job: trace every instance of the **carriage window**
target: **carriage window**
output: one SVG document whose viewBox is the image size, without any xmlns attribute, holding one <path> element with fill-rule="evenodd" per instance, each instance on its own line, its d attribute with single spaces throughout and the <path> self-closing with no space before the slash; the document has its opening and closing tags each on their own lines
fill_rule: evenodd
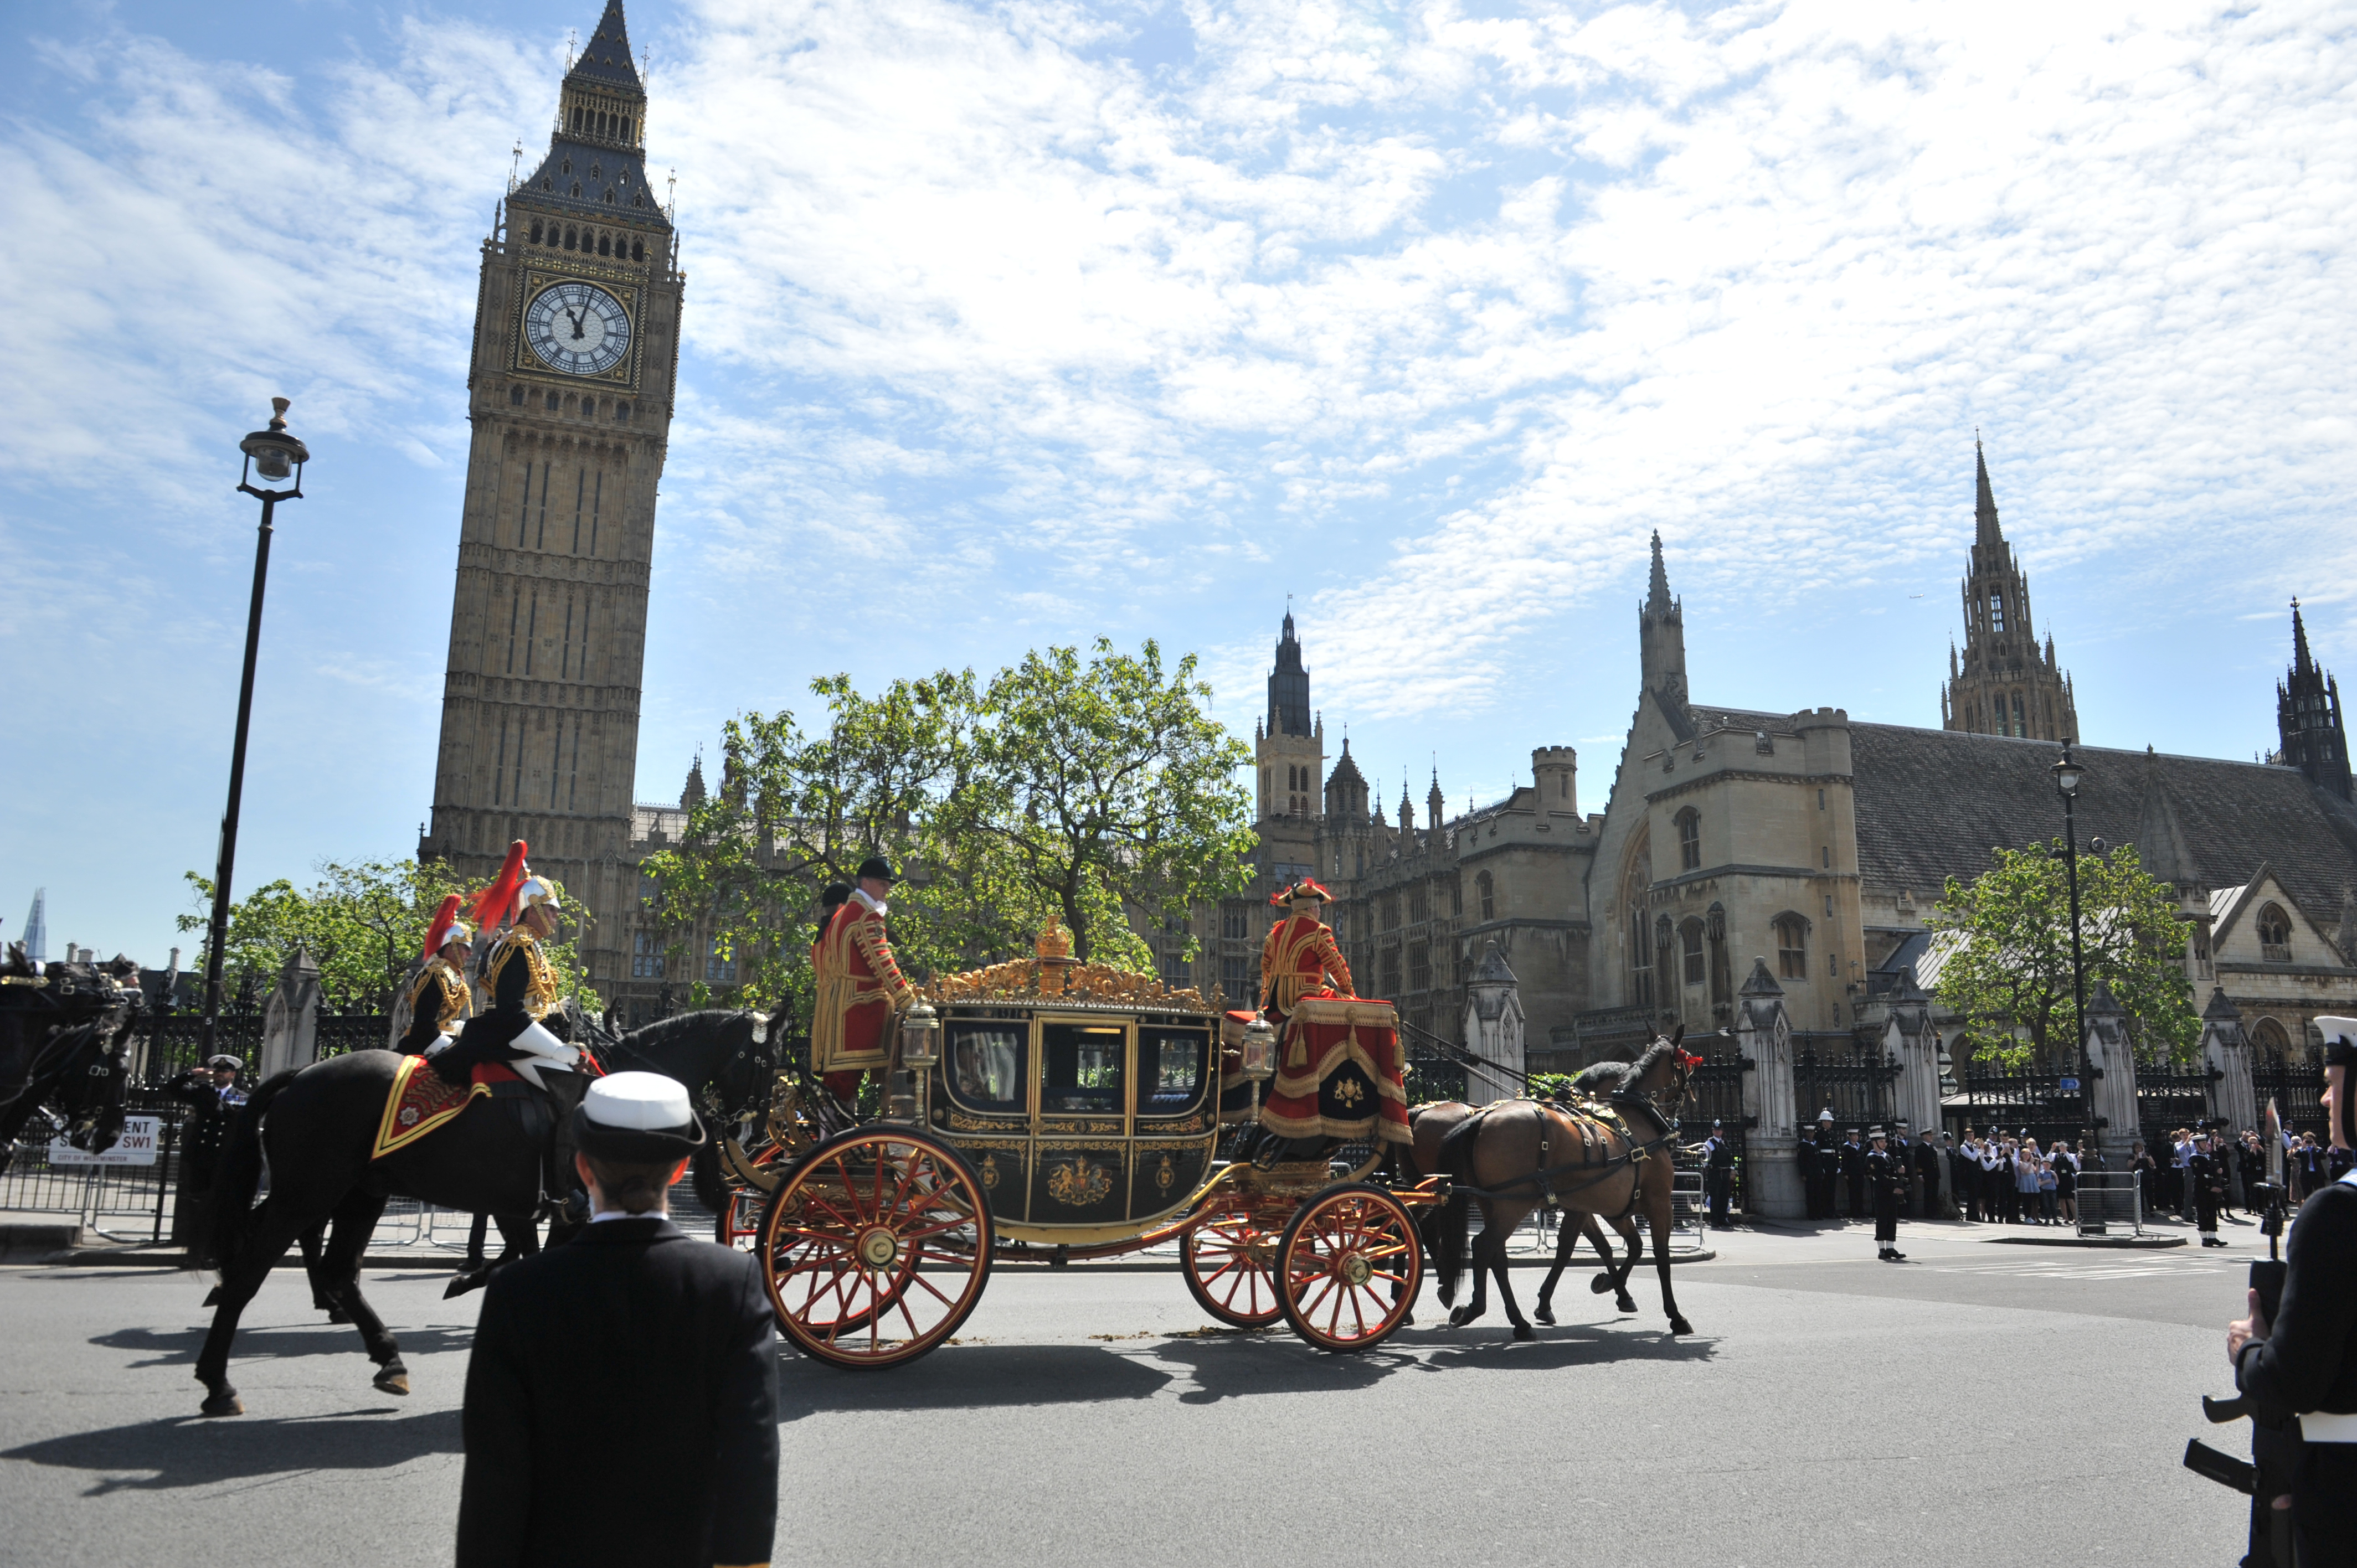
<svg viewBox="0 0 2357 1568">
<path fill-rule="evenodd" d="M 1120 1026 L 1050 1024 L 1043 1026 L 1045 1054 L 1041 1109 L 1049 1112 L 1120 1112 L 1120 1083 L 1125 1032 Z"/>
<path fill-rule="evenodd" d="M 954 1098 L 977 1109 L 1018 1113 L 1024 1110 L 1023 1063 L 1024 1033 L 1019 1026 L 987 1024 L 952 1024 L 950 1030 L 950 1060 Z"/>
<path fill-rule="evenodd" d="M 1203 1081 L 1208 1036 L 1199 1031 L 1143 1030 L 1140 1040 L 1137 1112 L 1143 1115 L 1173 1115 L 1189 1109 L 1196 1102 Z"/>
</svg>

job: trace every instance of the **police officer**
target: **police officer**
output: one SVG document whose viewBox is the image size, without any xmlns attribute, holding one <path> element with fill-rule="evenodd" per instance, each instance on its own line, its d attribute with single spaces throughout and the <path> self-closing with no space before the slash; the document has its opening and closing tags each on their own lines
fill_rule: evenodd
<svg viewBox="0 0 2357 1568">
<path fill-rule="evenodd" d="M 1934 1145 L 1928 1132 L 1917 1144 L 1915 1153 L 1921 1218 L 1927 1220 L 1939 1218 L 1943 1166 L 1947 1162 L 1943 1150 Z M 1943 1144 L 1949 1143 L 1950 1135 L 1943 1132 L 1940 1138 Z"/>
<path fill-rule="evenodd" d="M 695 1568 L 769 1563 L 774 1532 L 779 1472 L 773 1317 L 755 1256 L 690 1239 L 667 1219 L 667 1192 L 706 1136 L 683 1085 L 662 1075 L 627 1070 L 595 1080 L 573 1115 L 577 1172 L 590 1191 L 595 1217 L 577 1239 L 494 1273 L 475 1330 L 463 1406 L 464 1460 L 456 1558 L 458 1568 L 563 1564 L 567 1568 Z"/>
<path fill-rule="evenodd" d="M 1838 1144 L 1830 1107 L 1822 1110 L 1816 1122 L 1816 1219 L 1830 1219 L 1836 1218 L 1835 1192 L 1838 1175 Z"/>
<path fill-rule="evenodd" d="M 1796 1144 L 1796 1172 L 1803 1189 L 1806 1218 L 1812 1220 L 1821 1218 L 1818 1210 L 1817 1149 L 1813 1132 L 1804 1128 L 1798 1138 Z"/>
<path fill-rule="evenodd" d="M 1903 1261 L 1905 1255 L 1895 1248 L 1901 1188 L 1904 1180 L 1898 1159 L 1887 1149 L 1885 1129 L 1878 1125 L 1870 1130 L 1871 1144 L 1860 1161 L 1866 1187 L 1871 1191 L 1878 1260 L 1892 1262 Z"/>
<path fill-rule="evenodd" d="M 1867 1212 L 1867 1147 L 1861 1141 L 1861 1129 L 1851 1128 L 1848 1139 L 1838 1151 L 1838 1168 L 1846 1188 L 1847 1218 L 1862 1218 Z"/>
<path fill-rule="evenodd" d="M 1714 1120 L 1709 1137 L 1702 1146 L 1709 1226 L 1725 1230 L 1731 1228 L 1729 1214 L 1734 1162 L 1732 1143 L 1726 1135 L 1721 1122 Z"/>
<path fill-rule="evenodd" d="M 2202 1247 L 2222 1247 L 2227 1244 L 2217 1236 L 2221 1207 L 2224 1193 L 2223 1160 L 2213 1150 L 2211 1133 L 2205 1130 L 2195 1133 L 2192 1152 L 2188 1160 L 2188 1176 L 2192 1185 L 2192 1193 Z"/>
<path fill-rule="evenodd" d="M 2229 1326 L 2227 1349 L 2236 1369 L 2237 1386 L 2266 1416 L 2298 1415 L 2305 1443 L 2292 1487 L 2293 1527 L 2300 1565 L 2345 1564 L 2357 1561 L 2357 1175 L 2323 1187 L 2302 1205 L 2289 1232 L 2286 1277 L 2276 1319 L 2268 1323 L 2255 1290 L 2249 1293 L 2250 1316 Z M 2357 1105 L 2352 1105 L 2352 1079 L 2357 1079 L 2357 1018 L 2323 1016 L 2314 1020 L 2326 1039 L 2325 1096 L 2330 1146 L 2336 1151 L 2357 1149 Z"/>
</svg>

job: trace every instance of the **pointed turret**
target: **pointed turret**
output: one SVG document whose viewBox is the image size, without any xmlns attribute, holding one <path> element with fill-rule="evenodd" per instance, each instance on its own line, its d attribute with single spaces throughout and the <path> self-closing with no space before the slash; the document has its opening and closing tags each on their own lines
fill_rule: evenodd
<svg viewBox="0 0 2357 1568">
<path fill-rule="evenodd" d="M 1666 573 L 1663 542 L 1657 529 L 1652 532 L 1651 540 L 1651 566 L 1648 597 L 1644 607 L 1647 614 L 1657 615 L 1672 611 L 1675 607 L 1670 592 Z"/>
<path fill-rule="evenodd" d="M 1661 535 L 1655 530 L 1651 540 L 1652 555 L 1648 596 L 1640 607 L 1641 664 L 1644 690 L 1659 696 L 1670 707 L 1682 712 L 1687 693 L 1685 652 L 1683 636 L 1682 604 L 1670 591 Z"/>
<path fill-rule="evenodd" d="M 705 803 L 708 798 L 706 787 L 701 766 L 700 749 L 695 756 L 685 781 L 681 800 L 683 810 L 692 811 Z"/>
<path fill-rule="evenodd" d="M 1984 446 L 1975 434 L 1975 534 L 1961 591 L 1965 637 L 1960 659 L 1952 645 L 1950 675 L 1943 693 L 1943 724 L 1949 730 L 2052 741 L 2079 736 L 2073 693 L 2049 634 L 2041 644 L 2034 627 L 2026 575 L 2002 534 Z"/>
<path fill-rule="evenodd" d="M 1436 829 L 1445 821 L 1444 796 L 1437 780 L 1436 762 L 1427 796 L 1426 829 Z"/>
<path fill-rule="evenodd" d="M 1404 835 L 1413 832 L 1415 821 L 1412 804 L 1405 775 L 1404 770 L 1403 789 L 1398 814 L 1399 828 Z"/>
<path fill-rule="evenodd" d="M 2157 753 L 2148 746 L 2135 846 L 2146 874 L 2181 891 L 2201 886 L 2201 875 L 2179 818 L 2175 804 L 2157 763 Z"/>
<path fill-rule="evenodd" d="M 511 197 L 511 206 L 567 217 L 591 218 L 636 229 L 669 230 L 670 224 L 644 168 L 646 92 L 630 47 L 622 0 L 611 0 L 563 80 L 555 124 L 547 156 Z M 527 231 L 527 241 L 579 250 L 580 231 L 560 225 L 550 229 L 535 223 Z M 602 245 L 594 232 L 588 246 L 603 256 L 615 252 Z M 644 260 L 642 242 L 630 259 Z"/>
<path fill-rule="evenodd" d="M 2287 678 L 2278 683 L 2279 758 L 2283 765 L 2300 769 L 2315 786 L 2347 800 L 2352 799 L 2352 776 L 2345 722 L 2336 682 L 2315 659 L 2308 640 L 2298 600 L 2293 599 L 2294 660 Z"/>
<path fill-rule="evenodd" d="M 1976 473 L 1975 521 L 1976 526 L 1976 543 L 1985 548 L 2003 549 L 2004 543 L 1991 483 L 1980 439 L 1975 435 Z"/>
</svg>

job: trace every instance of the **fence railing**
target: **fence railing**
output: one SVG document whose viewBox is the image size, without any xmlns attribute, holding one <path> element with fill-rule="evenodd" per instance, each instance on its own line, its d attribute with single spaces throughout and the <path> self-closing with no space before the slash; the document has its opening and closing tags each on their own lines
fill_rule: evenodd
<svg viewBox="0 0 2357 1568">
<path fill-rule="evenodd" d="M 2082 1171 L 2075 1181 L 2078 1233 L 2083 1236 L 2112 1234 L 2142 1235 L 2141 1187 L 2136 1172 Z"/>
</svg>

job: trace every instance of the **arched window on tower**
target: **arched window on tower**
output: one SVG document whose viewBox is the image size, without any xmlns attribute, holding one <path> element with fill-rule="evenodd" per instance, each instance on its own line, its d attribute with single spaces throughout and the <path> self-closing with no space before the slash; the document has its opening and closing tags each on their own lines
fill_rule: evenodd
<svg viewBox="0 0 2357 1568">
<path fill-rule="evenodd" d="M 1701 852 L 1699 813 L 1694 807 L 1688 807 L 1678 812 L 1674 820 L 1678 835 L 1681 870 L 1695 870 L 1701 866 Z"/>
<path fill-rule="evenodd" d="M 2005 631 L 2005 609 L 2002 591 L 1993 591 L 1989 597 L 1991 629 L 1996 632 Z"/>
<path fill-rule="evenodd" d="M 1481 920 L 1486 922 L 1495 918 L 1494 882 L 1491 872 L 1484 870 L 1477 874 L 1475 881 L 1476 897 Z"/>
<path fill-rule="evenodd" d="M 2291 961 L 2290 923 L 2284 910 L 2273 902 L 2260 909 L 2255 923 L 2264 961 L 2287 963 Z"/>
<path fill-rule="evenodd" d="M 1701 985 L 1706 978 L 1705 928 L 1699 919 L 1689 918 L 1680 927 L 1679 935 L 1684 984 Z"/>
<path fill-rule="evenodd" d="M 2017 692 L 2012 696 L 2012 735 L 2017 737 L 2027 737 L 2027 728 L 2023 693 Z"/>
<path fill-rule="evenodd" d="M 1653 947 L 1648 929 L 1645 908 L 1641 904 L 1630 908 L 1628 918 L 1628 936 L 1631 981 L 1630 1001 L 1632 1005 L 1651 1007 L 1655 1000 L 1652 961 Z"/>
<path fill-rule="evenodd" d="M 1807 954 L 1806 946 L 1809 924 L 1805 918 L 1788 912 L 1774 919 L 1773 927 L 1779 956 L 1779 976 L 1784 981 L 1799 981 L 1807 979 Z"/>
<path fill-rule="evenodd" d="M 1706 914 L 1706 934 L 1709 949 L 1710 999 L 1714 1004 L 1727 1003 L 1732 995 L 1731 968 L 1727 950 L 1726 913 L 1722 905 L 1715 902 Z"/>
</svg>

